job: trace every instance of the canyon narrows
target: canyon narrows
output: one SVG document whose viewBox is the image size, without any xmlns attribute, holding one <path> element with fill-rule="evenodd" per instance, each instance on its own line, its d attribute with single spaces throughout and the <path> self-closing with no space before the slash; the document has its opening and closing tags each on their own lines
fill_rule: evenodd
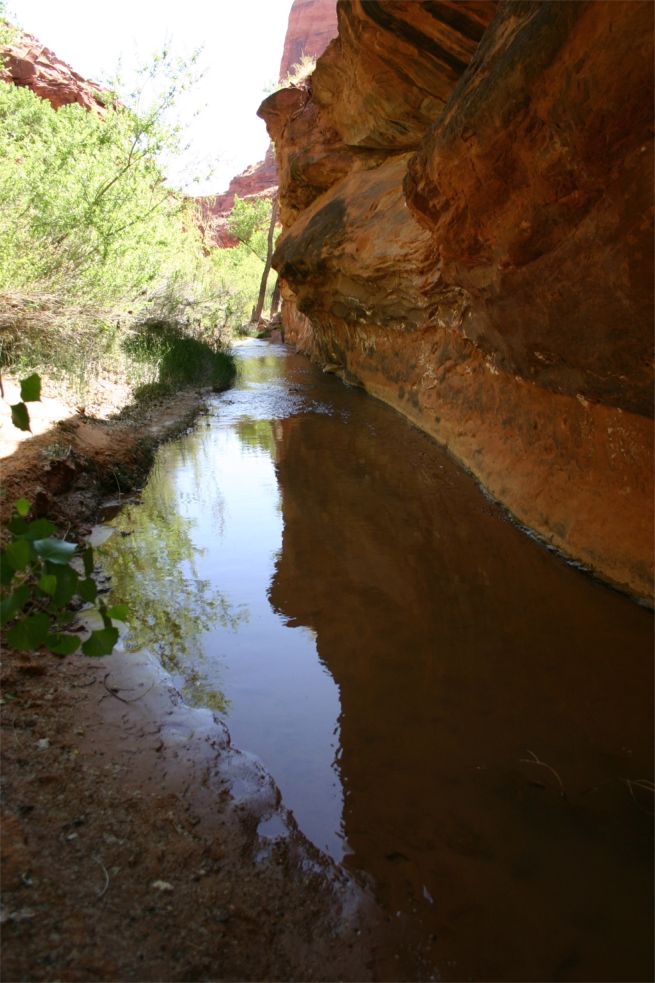
<svg viewBox="0 0 655 983">
<path fill-rule="evenodd" d="M 645 599 L 652 591 L 652 65 L 653 7 L 643 3 L 424 3 L 355 0 L 338 4 L 339 35 L 326 49 L 307 84 L 274 93 L 259 107 L 276 147 L 283 232 L 273 261 L 282 278 L 286 339 L 346 380 L 391 403 L 446 447 L 521 523 L 607 581 Z"/>
<path fill-rule="evenodd" d="M 121 185 L 138 157 L 137 117 L 30 34 L 7 25 L 0 49 L 0 193 L 0 362 L 0 440 L 3 583 L 0 721 L 2 729 L 2 979 L 45 981 L 383 980 L 649 982 L 654 979 L 653 486 L 653 3 L 639 0 L 252 0 L 231 5 L 153 5 L 146 38 L 169 9 L 214 47 L 213 68 L 239 57 L 228 84 L 216 84 L 210 134 L 222 151 L 246 148 L 246 116 L 251 117 L 279 64 L 278 89 L 259 106 L 271 141 L 264 157 L 203 198 L 165 190 L 159 206 L 174 206 L 170 227 L 151 205 L 167 181 L 153 157 L 143 157 L 153 184 Z M 85 308 L 107 265 L 82 267 L 85 223 L 108 194 L 136 213 L 101 225 L 107 235 L 151 224 L 116 244 L 114 272 L 151 267 L 152 276 Z M 9 632 L 51 611 L 50 588 L 63 597 L 60 644 L 83 643 L 69 655 Z M 32 276 L 20 297 L 2 263 L 15 253 L 17 271 L 33 260 L 67 258 L 54 293 Z M 43 361 L 20 373 L 5 339 L 43 346 Z M 19 567 L 45 544 L 74 556 L 63 568 Z M 253 80 L 258 81 L 235 132 L 219 121 Z M 94 619 L 115 641 L 82 656 Z M 58 351 L 74 374 L 75 390 L 58 389 Z M 278 44 L 262 24 L 280 3 Z M 111 23 L 126 37 L 131 24 L 115 8 Z M 22 405 L 32 431 L 11 424 Z M 53 13 L 72 35 L 65 3 Z M 223 375 L 206 372 L 220 356 L 228 364 Z M 83 56 L 99 38 L 85 30 Z M 17 239 L 25 215 L 35 225 Z"/>
</svg>

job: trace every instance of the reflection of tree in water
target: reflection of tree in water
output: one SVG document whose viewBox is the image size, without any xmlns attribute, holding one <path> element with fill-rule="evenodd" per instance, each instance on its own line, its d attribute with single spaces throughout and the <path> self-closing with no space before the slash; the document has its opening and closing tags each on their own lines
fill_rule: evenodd
<svg viewBox="0 0 655 983">
<path fill-rule="evenodd" d="M 193 669 L 185 673 L 185 683 L 181 691 L 186 702 L 192 705 L 205 707 L 223 714 L 227 713 L 230 707 L 230 702 L 222 692 L 206 684 L 197 670 Z"/>
<path fill-rule="evenodd" d="M 217 624 L 232 630 L 249 617 L 247 610 L 234 611 L 226 599 L 210 582 L 199 577 L 195 559 L 205 551 L 193 544 L 191 533 L 194 521 L 179 514 L 174 477 L 176 463 L 189 461 L 189 448 L 181 442 L 166 446 L 153 471 L 139 503 L 126 506 L 113 522 L 117 532 L 100 549 L 103 564 L 112 578 L 111 603 L 127 603 L 130 613 L 130 627 L 126 645 L 131 652 L 144 648 L 157 653 L 166 671 L 182 673 L 186 683 L 184 693 L 191 702 L 225 712 L 228 703 L 221 692 L 202 683 L 198 665 L 206 659 L 199 637 Z"/>
<path fill-rule="evenodd" d="M 216 482 L 206 480 L 207 476 L 212 474 L 215 467 L 215 459 L 212 452 L 211 428 L 201 417 L 196 423 L 194 429 L 182 438 L 161 446 L 158 451 L 155 465 L 151 473 L 149 484 L 157 483 L 160 487 L 160 497 L 170 511 L 177 510 L 179 502 L 191 501 L 195 510 L 211 516 L 217 530 L 221 533 L 224 523 L 223 508 L 224 504 Z M 192 493 L 186 492 L 176 487 L 172 477 L 183 468 L 191 472 L 193 476 Z"/>
<path fill-rule="evenodd" d="M 264 450 L 275 462 L 276 458 L 276 441 L 274 431 L 274 422 L 266 419 L 255 419 L 248 417 L 241 417 L 233 426 L 242 444 L 247 446 Z"/>
<path fill-rule="evenodd" d="M 284 370 L 284 359 L 278 357 L 273 355 L 265 355 L 254 358 L 247 358 L 239 361 L 238 366 L 238 376 L 241 381 L 248 383 L 259 383 L 261 382 L 269 384 L 276 378 L 280 378 L 283 374 Z"/>
</svg>

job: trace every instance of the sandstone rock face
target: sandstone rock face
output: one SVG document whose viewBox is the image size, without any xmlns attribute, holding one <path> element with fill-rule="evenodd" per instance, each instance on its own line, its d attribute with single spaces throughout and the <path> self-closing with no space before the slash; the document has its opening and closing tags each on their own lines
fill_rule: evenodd
<svg viewBox="0 0 655 983">
<path fill-rule="evenodd" d="M 526 526 L 609 581 L 646 598 L 652 591 L 652 162 L 652 6 L 641 3 L 470 3 L 349 0 L 338 5 L 339 38 L 331 43 L 306 86 L 274 94 L 260 107 L 277 149 L 284 230 L 273 263 L 282 276 L 286 335 L 310 355 L 399 409 L 444 444 Z"/>
<path fill-rule="evenodd" d="M 317 65 L 312 81 L 314 97 L 318 104 L 332 109 L 336 125 L 345 143 L 351 146 L 397 150 L 414 149 L 444 106 L 455 84 L 467 66 L 495 11 L 495 3 L 488 0 L 417 2 L 413 0 L 349 0 L 338 7 L 339 35 Z"/>
<path fill-rule="evenodd" d="M 639 413 L 651 413 L 652 268 L 652 6 L 639 3 L 613 3 L 534 5 L 519 23 L 511 6 L 505 8 L 439 123 L 430 131 L 408 169 L 407 198 L 410 206 L 431 230 L 445 279 L 466 288 L 472 302 L 465 334 L 486 351 L 495 353 L 497 364 L 558 392 L 577 393 Z"/>
<path fill-rule="evenodd" d="M 3 50 L 4 67 L 0 72 L 0 79 L 29 88 L 39 96 L 49 101 L 55 109 L 68 104 L 77 103 L 85 108 L 103 114 L 103 89 L 94 83 L 84 79 L 51 51 L 30 35 L 17 32 L 18 36 L 14 42 Z"/>
</svg>

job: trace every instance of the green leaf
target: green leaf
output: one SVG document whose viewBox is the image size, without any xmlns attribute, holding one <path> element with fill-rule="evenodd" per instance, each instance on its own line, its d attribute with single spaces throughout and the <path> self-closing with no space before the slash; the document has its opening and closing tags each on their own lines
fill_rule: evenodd
<svg viewBox="0 0 655 983">
<path fill-rule="evenodd" d="M 88 579 L 79 581 L 77 588 L 77 592 L 82 599 L 89 602 L 94 602 L 97 596 L 97 587 L 95 581 L 89 577 Z"/>
<path fill-rule="evenodd" d="M 118 629 L 112 627 L 94 631 L 86 641 L 82 643 L 82 650 L 85 655 L 91 657 L 99 657 L 111 654 L 119 636 Z"/>
<path fill-rule="evenodd" d="M 26 498 L 22 497 L 15 503 L 14 509 L 16 513 L 20 516 L 24 518 L 28 515 L 31 507 L 31 503 Z"/>
<path fill-rule="evenodd" d="M 37 587 L 45 594 L 52 597 L 56 591 L 58 582 L 55 574 L 45 574 L 37 581 Z"/>
<path fill-rule="evenodd" d="M 66 634 L 54 633 L 47 636 L 45 643 L 49 650 L 54 654 L 63 656 L 71 654 L 79 648 L 80 644 L 80 638 L 71 634 Z"/>
<path fill-rule="evenodd" d="M 19 651 L 31 651 L 39 647 L 45 642 L 49 627 L 49 619 L 47 614 L 42 613 L 31 616 L 13 626 L 7 633 L 7 642 L 9 646 Z"/>
<path fill-rule="evenodd" d="M 129 615 L 129 609 L 127 604 L 118 604 L 108 609 L 107 614 L 110 618 L 119 620 L 123 622 L 127 622 Z"/>
<path fill-rule="evenodd" d="M 7 524 L 8 529 L 16 536 L 20 536 L 23 535 L 29 524 L 24 518 L 15 515 Z"/>
<path fill-rule="evenodd" d="M 16 613 L 23 607 L 28 600 L 30 595 L 29 589 L 27 585 L 21 585 L 11 594 L 0 601 L 0 625 L 3 625 L 13 618 Z"/>
<path fill-rule="evenodd" d="M 28 411 L 25 403 L 21 402 L 10 406 L 12 422 L 14 426 L 22 431 L 31 431 L 29 412 Z"/>
<path fill-rule="evenodd" d="M 87 578 L 90 577 L 93 572 L 94 567 L 93 550 L 91 546 L 87 546 L 81 554 L 83 562 L 85 574 Z"/>
<path fill-rule="evenodd" d="M 37 554 L 44 559 L 56 564 L 68 564 L 75 552 L 77 548 L 76 544 L 57 539 L 49 538 L 46 538 L 34 541 L 34 548 Z"/>
<path fill-rule="evenodd" d="M 102 599 L 99 599 L 97 607 L 102 619 L 105 628 L 109 630 L 112 626 L 111 616 L 109 616 L 107 607 L 105 603 Z"/>
<path fill-rule="evenodd" d="M 13 568 L 9 564 L 8 560 L 6 556 L 6 551 L 3 551 L 0 555 L 0 583 L 4 586 L 10 584 L 14 574 Z"/>
<path fill-rule="evenodd" d="M 53 598 L 54 604 L 60 609 L 66 606 L 70 601 L 77 591 L 79 578 L 75 570 L 68 566 L 62 565 L 52 566 L 48 567 L 48 573 L 56 575 L 57 585 Z"/>
<path fill-rule="evenodd" d="M 47 519 L 37 519 L 29 524 L 24 531 L 22 535 L 27 539 L 31 541 L 42 540 L 52 536 L 56 529 L 55 525 Z"/>
<path fill-rule="evenodd" d="M 30 558 L 30 547 L 27 541 L 18 539 L 12 542 L 7 546 L 4 553 L 4 557 L 8 565 L 15 571 L 23 570 L 28 565 Z"/>
<path fill-rule="evenodd" d="M 21 399 L 25 402 L 40 401 L 41 393 L 41 380 L 39 375 L 35 373 L 20 382 L 21 391 Z"/>
</svg>

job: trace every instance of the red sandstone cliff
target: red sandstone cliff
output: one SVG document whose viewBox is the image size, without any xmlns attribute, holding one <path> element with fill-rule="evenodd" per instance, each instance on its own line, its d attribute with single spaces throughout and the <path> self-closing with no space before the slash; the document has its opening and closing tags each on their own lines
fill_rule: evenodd
<svg viewBox="0 0 655 983">
<path fill-rule="evenodd" d="M 86 109 L 102 113 L 103 109 L 103 89 L 98 85 L 83 78 L 68 65 L 31 35 L 24 34 L 16 29 L 15 38 L 11 45 L 4 48 L 2 53 L 4 65 L 0 73 L 0 79 L 12 82 L 16 85 L 30 88 L 37 95 L 49 101 L 55 109 L 65 105 L 76 103 Z"/>
<path fill-rule="evenodd" d="M 286 330 L 301 349 L 402 411 L 446 446 L 523 524 L 609 581 L 645 597 L 652 592 L 652 231 L 653 7 L 640 2 L 512 3 L 388 0 L 350 0 L 338 5 L 339 37 L 330 44 L 307 84 L 270 95 L 260 108 L 276 146 L 284 231 L 273 262 L 284 280 Z"/>
<path fill-rule="evenodd" d="M 231 180 L 227 191 L 219 195 L 212 195 L 195 199 L 200 207 L 201 221 L 213 244 L 222 248 L 229 248 L 237 245 L 238 241 L 227 232 L 227 219 L 237 196 L 241 199 L 252 197 L 273 197 L 277 189 L 277 174 L 273 147 L 270 144 L 264 160 L 247 168 Z"/>
<path fill-rule="evenodd" d="M 303 54 L 313 57 L 320 55 L 337 32 L 336 0 L 292 0 L 279 75 L 280 82 L 285 79 L 293 65 L 299 62 Z M 247 168 L 231 180 L 227 191 L 222 194 L 209 196 L 198 199 L 204 220 L 213 224 L 216 244 L 223 246 L 235 245 L 236 241 L 230 237 L 225 228 L 225 219 L 233 205 L 235 196 L 245 198 L 256 195 L 273 196 L 278 182 L 274 149 L 270 145 L 264 160 Z"/>
</svg>

